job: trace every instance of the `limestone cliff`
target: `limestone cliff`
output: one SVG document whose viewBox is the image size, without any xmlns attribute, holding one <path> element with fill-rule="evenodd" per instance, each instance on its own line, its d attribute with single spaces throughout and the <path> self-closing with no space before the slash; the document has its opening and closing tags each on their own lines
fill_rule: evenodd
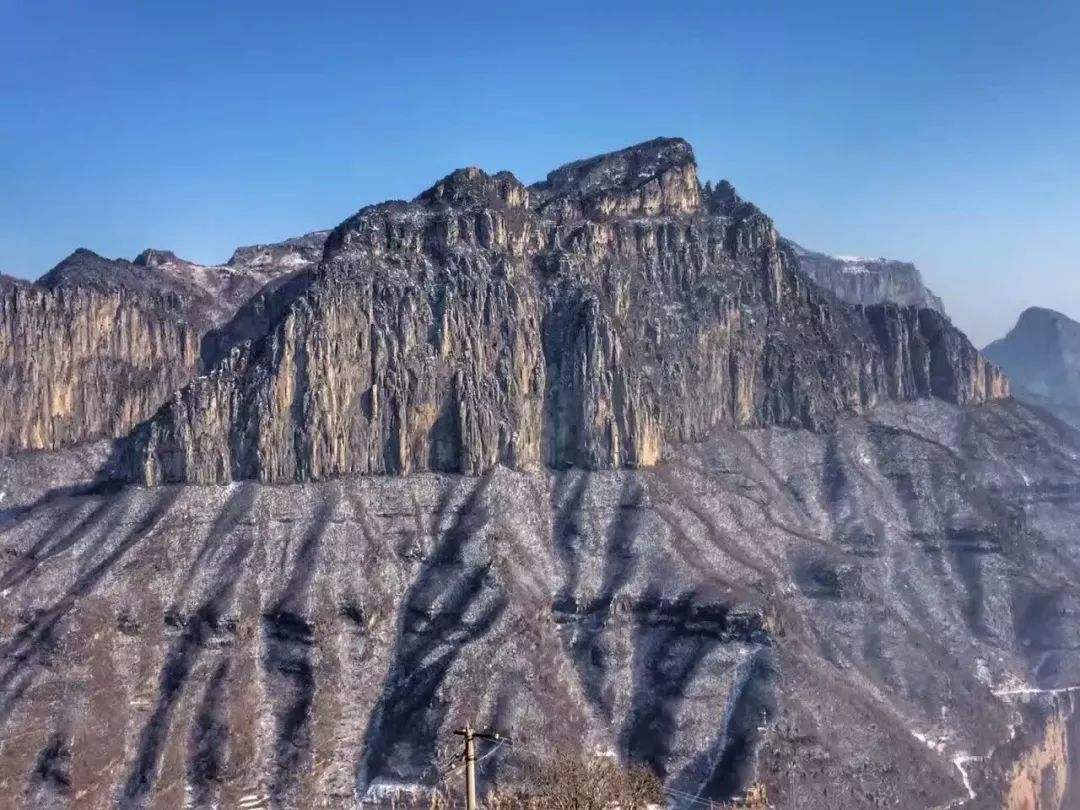
<svg viewBox="0 0 1080 810">
<path fill-rule="evenodd" d="M 491 175 L 474 168 L 456 171 L 413 200 L 365 207 L 330 233 L 319 270 L 270 294 L 242 341 L 225 341 L 213 372 L 182 389 L 130 441 L 125 462 L 129 476 L 140 481 L 316 480 L 343 473 L 402 473 L 421 469 L 481 473 L 495 465 L 606 468 L 651 466 L 673 445 L 701 439 L 717 425 L 827 428 L 840 412 L 864 410 L 883 399 L 935 397 L 967 405 L 1006 394 L 1006 382 L 939 313 L 887 306 L 862 309 L 839 303 L 800 276 L 768 217 L 738 196 L 728 183 L 700 185 L 691 147 L 680 139 L 662 139 L 563 167 L 531 187 L 505 172 Z"/>
<path fill-rule="evenodd" d="M 925 286 L 920 270 L 912 263 L 883 258 L 844 256 L 833 256 L 808 250 L 789 240 L 783 240 L 795 256 L 800 270 L 818 285 L 832 292 L 840 299 L 849 303 L 867 305 L 889 303 L 933 309 L 944 315 L 945 309 L 942 300 Z"/>
<path fill-rule="evenodd" d="M 15 283 L 0 289 L 0 432 L 0 454 L 29 449 L 53 448 L 89 439 L 123 434 L 157 407 L 174 390 L 193 376 L 198 356 L 198 334 L 189 323 L 147 306 L 127 292 L 106 293 L 84 288 L 50 290 L 37 285 Z"/>
<path fill-rule="evenodd" d="M 205 266 L 180 259 L 169 251 L 147 250 L 132 261 L 106 259 L 86 249 L 78 249 L 34 284 L 0 277 L 0 455 L 31 449 L 51 449 L 98 438 L 120 436 L 154 413 L 169 396 L 199 372 L 200 342 L 208 331 L 234 316 L 238 307 L 271 282 L 303 272 L 318 261 L 326 235 L 325 231 L 281 243 L 238 249 L 228 265 Z"/>
</svg>

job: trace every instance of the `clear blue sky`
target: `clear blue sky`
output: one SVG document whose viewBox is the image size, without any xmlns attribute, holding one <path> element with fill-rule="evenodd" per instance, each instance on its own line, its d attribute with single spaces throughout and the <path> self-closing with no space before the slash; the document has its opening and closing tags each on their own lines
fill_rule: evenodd
<svg viewBox="0 0 1080 810">
<path fill-rule="evenodd" d="M 1080 317 L 1080 4 L 969 2 L 588 2 L 418 3 L 116 0 L 0 0 L 0 271 L 35 277 L 79 245 L 127 258 L 152 245 L 203 262 L 223 261 L 238 244 L 272 240 L 335 224 L 365 203 L 415 194 L 455 167 L 505 168 L 532 182 L 560 163 L 660 135 L 683 135 L 695 145 L 703 178 L 727 178 L 772 216 L 783 233 L 816 250 L 914 259 L 962 326 L 980 344 L 1003 332 L 1024 305 L 1041 303 Z"/>
</svg>

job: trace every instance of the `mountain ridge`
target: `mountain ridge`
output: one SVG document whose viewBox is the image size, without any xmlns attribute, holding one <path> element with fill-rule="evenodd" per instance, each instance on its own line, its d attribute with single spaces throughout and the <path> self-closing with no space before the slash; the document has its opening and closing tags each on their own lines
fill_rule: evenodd
<svg viewBox="0 0 1080 810">
<path fill-rule="evenodd" d="M 490 175 L 475 167 L 454 171 L 411 200 L 369 205 L 334 229 L 327 239 L 322 262 L 299 287 L 282 288 L 264 333 L 232 346 L 213 371 L 180 391 L 128 443 L 127 466 L 134 480 L 219 482 L 251 477 L 271 481 L 318 479 L 335 474 L 432 470 L 479 473 L 494 465 L 604 468 L 655 464 L 672 445 L 701 439 L 717 424 L 824 427 L 842 410 L 871 408 L 879 399 L 936 396 L 964 404 L 1007 395 L 1007 383 L 947 321 L 932 311 L 885 306 L 858 310 L 820 295 L 797 274 L 771 220 L 725 182 L 707 189 L 698 182 L 692 147 L 682 139 L 660 139 L 556 168 L 540 183 L 526 187 L 507 171 Z"/>
<path fill-rule="evenodd" d="M 649 769 L 664 781 L 672 806 L 736 799 L 753 782 L 779 806 L 995 808 L 1038 802 L 1038 810 L 1070 810 L 1080 718 L 1072 673 L 1080 666 L 1080 433 L 1009 397 L 1005 379 L 944 316 L 931 308 L 846 304 L 800 271 L 772 221 L 728 183 L 701 183 L 685 140 L 659 140 L 556 168 L 539 184 L 523 185 L 509 171 L 455 170 L 410 200 L 366 206 L 327 234 L 319 263 L 299 273 L 281 272 L 216 327 L 186 332 L 187 372 L 201 375 L 161 395 L 162 405 L 120 439 L 0 457 L 0 791 L 31 808 L 167 806 L 179 794 L 196 807 L 346 806 L 422 800 L 441 786 L 446 742 L 464 722 L 505 730 L 517 744 L 487 761 L 482 783 L 512 792 L 528 785 L 539 764 L 567 751 Z M 11 312 L 0 311 L 0 346 L 30 311 L 54 319 L 29 337 L 72 334 L 137 336 L 124 344 L 163 352 L 133 378 L 157 380 L 169 354 L 108 307 L 135 297 L 80 288 L 17 286 Z M 168 251 L 146 253 L 141 265 L 180 266 Z M 132 385 L 101 364 L 93 378 L 115 380 L 117 393 Z M 42 338 L 24 362 L 45 355 L 54 344 Z"/>
</svg>

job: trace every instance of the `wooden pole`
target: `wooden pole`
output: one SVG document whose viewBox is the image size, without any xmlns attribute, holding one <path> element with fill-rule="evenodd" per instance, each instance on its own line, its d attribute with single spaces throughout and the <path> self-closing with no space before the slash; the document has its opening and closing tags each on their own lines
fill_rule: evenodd
<svg viewBox="0 0 1080 810">
<path fill-rule="evenodd" d="M 477 810 L 476 783 L 476 761 L 475 734 L 473 729 L 467 725 L 465 729 L 466 791 L 466 810 Z"/>
</svg>

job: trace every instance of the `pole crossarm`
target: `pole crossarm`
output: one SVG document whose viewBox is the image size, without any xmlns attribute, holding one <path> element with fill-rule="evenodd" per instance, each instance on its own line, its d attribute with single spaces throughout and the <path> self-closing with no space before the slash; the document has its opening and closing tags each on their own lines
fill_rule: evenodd
<svg viewBox="0 0 1080 810">
<path fill-rule="evenodd" d="M 464 737 L 465 746 L 464 759 L 466 766 L 466 810 L 477 810 L 476 783 L 476 740 L 480 739 L 498 742 L 500 744 L 512 745 L 510 739 L 495 731 L 480 731 L 473 729 L 469 724 L 463 728 L 453 730 L 454 735 Z"/>
</svg>

